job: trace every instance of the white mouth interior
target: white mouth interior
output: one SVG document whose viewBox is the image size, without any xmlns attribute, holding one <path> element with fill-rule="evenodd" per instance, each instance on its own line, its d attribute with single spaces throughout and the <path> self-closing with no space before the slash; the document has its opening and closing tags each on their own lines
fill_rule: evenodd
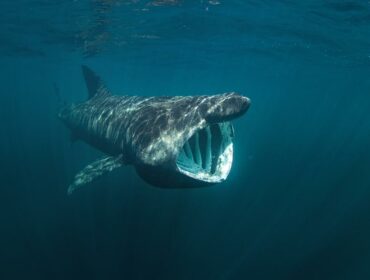
<svg viewBox="0 0 370 280">
<path fill-rule="evenodd" d="M 217 183 L 226 179 L 231 169 L 233 158 L 233 145 L 232 141 L 233 135 L 233 130 L 232 125 L 228 122 L 223 122 L 209 125 L 203 129 L 196 132 L 186 141 L 177 158 L 177 166 L 180 172 L 195 179 L 211 183 Z"/>
</svg>

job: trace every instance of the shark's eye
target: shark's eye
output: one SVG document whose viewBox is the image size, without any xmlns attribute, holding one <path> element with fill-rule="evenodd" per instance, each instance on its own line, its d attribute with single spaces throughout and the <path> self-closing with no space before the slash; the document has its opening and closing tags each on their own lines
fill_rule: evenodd
<svg viewBox="0 0 370 280">
<path fill-rule="evenodd" d="M 177 166 L 180 172 L 195 179 L 208 182 L 219 182 L 226 179 L 231 167 L 232 161 L 232 127 L 230 123 L 226 122 L 227 123 L 220 123 L 212 124 L 196 132 L 186 141 L 177 158 Z"/>
</svg>

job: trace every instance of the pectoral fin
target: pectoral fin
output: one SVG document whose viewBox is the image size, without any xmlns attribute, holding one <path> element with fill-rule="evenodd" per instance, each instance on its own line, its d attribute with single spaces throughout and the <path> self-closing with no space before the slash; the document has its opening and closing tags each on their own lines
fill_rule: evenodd
<svg viewBox="0 0 370 280">
<path fill-rule="evenodd" d="M 110 156 L 102 158 L 92 163 L 87 166 L 81 171 L 75 175 L 73 183 L 69 186 L 68 191 L 68 195 L 72 194 L 75 190 L 92 181 L 96 178 L 119 167 L 121 167 L 124 163 L 122 155 L 117 156 Z"/>
</svg>

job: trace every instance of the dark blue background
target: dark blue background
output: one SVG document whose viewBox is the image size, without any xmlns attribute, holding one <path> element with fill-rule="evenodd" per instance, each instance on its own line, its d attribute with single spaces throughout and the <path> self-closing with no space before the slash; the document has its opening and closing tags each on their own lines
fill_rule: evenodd
<svg viewBox="0 0 370 280">
<path fill-rule="evenodd" d="M 0 113 L 0 279 L 367 279 L 370 275 L 370 116 L 370 4 L 365 1 L 216 1 L 62 1 L 53 4 L 47 1 L 8 1 L 1 2 L 0 55 L 1 108 Z M 179 95 L 208 94 L 237 91 L 251 98 L 252 106 L 246 115 L 234 122 L 236 132 L 234 165 L 228 180 L 223 184 L 201 189 L 165 190 L 151 187 L 140 180 L 132 167 L 126 167 L 105 176 L 69 197 L 65 192 L 75 173 L 99 156 L 98 152 L 82 143 L 70 144 L 68 131 L 57 118 L 58 103 L 53 84 L 57 84 L 62 99 L 67 103 L 83 101 L 87 95 L 80 68 L 83 62 L 100 74 L 115 94 L 150 95 Z"/>
</svg>

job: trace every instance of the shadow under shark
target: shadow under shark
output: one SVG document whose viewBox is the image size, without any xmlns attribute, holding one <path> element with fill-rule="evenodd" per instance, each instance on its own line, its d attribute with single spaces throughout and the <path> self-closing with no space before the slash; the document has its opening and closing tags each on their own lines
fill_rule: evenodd
<svg viewBox="0 0 370 280">
<path fill-rule="evenodd" d="M 86 102 L 64 108 L 59 112 L 59 117 L 71 131 L 74 138 L 82 140 L 108 155 L 94 162 L 86 167 L 75 176 L 74 181 L 68 188 L 69 194 L 98 177 L 123 165 L 130 164 L 134 165 L 140 177 L 150 184 L 158 187 L 173 188 L 179 188 L 200 187 L 222 182 L 226 179 L 231 169 L 233 158 L 233 142 L 234 132 L 230 121 L 244 114 L 250 105 L 250 99 L 233 92 L 215 95 L 193 96 L 162 96 L 152 97 L 130 96 L 119 96 L 113 95 L 109 92 L 100 78 L 86 66 L 81 66 L 87 86 L 89 98 Z"/>
</svg>

